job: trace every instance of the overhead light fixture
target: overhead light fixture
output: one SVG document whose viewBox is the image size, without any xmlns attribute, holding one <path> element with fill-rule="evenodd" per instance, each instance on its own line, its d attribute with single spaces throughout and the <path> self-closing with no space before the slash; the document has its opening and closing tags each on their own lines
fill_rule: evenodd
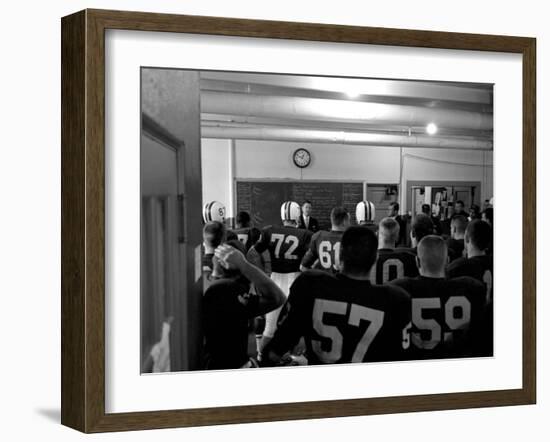
<svg viewBox="0 0 550 442">
<path fill-rule="evenodd" d="M 430 135 L 434 135 L 437 131 L 438 130 L 437 126 L 433 123 L 429 123 L 426 127 L 426 132 Z"/>
<path fill-rule="evenodd" d="M 347 90 L 346 93 L 348 97 L 354 99 L 352 98 L 357 98 L 360 94 L 356 91 Z"/>
</svg>

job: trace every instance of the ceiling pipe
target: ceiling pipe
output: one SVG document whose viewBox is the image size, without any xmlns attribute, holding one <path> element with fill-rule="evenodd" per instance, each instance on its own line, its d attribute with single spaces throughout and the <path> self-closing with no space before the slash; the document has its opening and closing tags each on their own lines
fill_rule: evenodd
<svg viewBox="0 0 550 442">
<path fill-rule="evenodd" d="M 270 96 L 279 96 L 344 100 L 349 101 L 350 97 L 346 92 L 325 90 L 321 90 L 244 82 L 201 79 L 200 85 L 201 91 L 222 92 Z M 450 109 L 456 109 L 477 112 L 492 113 L 493 108 L 491 103 L 458 101 L 445 97 L 440 92 L 437 99 L 417 96 L 411 93 L 407 96 L 392 95 L 388 87 L 375 91 L 369 91 L 369 93 L 360 92 L 353 98 L 354 102 L 382 103 Z M 458 94 L 454 89 L 464 90 L 464 88 L 453 88 L 448 86 L 450 96 L 455 99 Z M 479 93 L 487 95 L 486 91 L 479 90 Z M 413 91 L 413 86 L 408 87 Z M 414 90 L 419 87 L 415 85 Z"/>
<path fill-rule="evenodd" d="M 487 114 L 460 110 L 436 109 L 404 105 L 347 101 L 326 99 L 247 95 L 235 93 L 215 92 L 203 91 L 201 95 L 201 111 L 206 113 L 274 118 L 296 118 L 309 121 L 321 120 L 343 122 L 359 122 L 384 125 L 393 124 L 409 126 L 424 126 L 431 122 L 442 128 L 454 128 L 478 130 L 491 130 L 493 126 L 493 119 L 492 114 Z"/>
<path fill-rule="evenodd" d="M 227 127 L 203 126 L 201 132 L 201 138 L 230 139 L 263 140 L 294 142 L 325 143 L 351 145 L 420 148 L 466 149 L 475 150 L 492 150 L 493 146 L 491 141 L 483 140 L 440 137 L 425 135 L 401 135 L 359 132 L 333 131 L 309 129 L 250 127 L 243 128 Z"/>
</svg>

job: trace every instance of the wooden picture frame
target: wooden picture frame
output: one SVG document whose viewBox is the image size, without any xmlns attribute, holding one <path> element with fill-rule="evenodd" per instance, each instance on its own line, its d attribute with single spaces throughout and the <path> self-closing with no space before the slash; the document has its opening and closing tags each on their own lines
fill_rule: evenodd
<svg viewBox="0 0 550 442">
<path fill-rule="evenodd" d="M 85 10 L 62 18 L 62 403 L 61 420 L 63 424 L 84 432 L 97 432 L 317 418 L 527 404 L 536 403 L 536 309 L 535 305 L 536 273 L 536 40 L 532 38 L 302 23 L 98 10 Z M 522 55 L 523 77 L 523 308 L 523 324 L 522 387 L 517 389 L 292 403 L 110 414 L 105 412 L 105 105 L 105 29 L 152 31 L 297 40 L 516 53 Z"/>
</svg>

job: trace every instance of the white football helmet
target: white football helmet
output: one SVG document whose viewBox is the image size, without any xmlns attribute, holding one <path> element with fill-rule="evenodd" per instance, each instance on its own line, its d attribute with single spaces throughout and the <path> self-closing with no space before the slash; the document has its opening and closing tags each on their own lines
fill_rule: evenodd
<svg viewBox="0 0 550 442">
<path fill-rule="evenodd" d="M 299 204 L 293 201 L 288 201 L 283 203 L 281 207 L 281 221 L 295 221 L 297 224 L 301 215 L 301 210 Z"/>
<path fill-rule="evenodd" d="M 374 221 L 375 217 L 375 207 L 373 203 L 369 201 L 362 201 L 357 204 L 356 209 L 356 218 L 358 223 L 369 222 Z"/>
<path fill-rule="evenodd" d="M 205 223 L 213 221 L 218 221 L 223 223 L 225 220 L 226 210 L 225 206 L 221 203 L 217 201 L 213 201 L 206 203 L 203 207 L 203 211 L 202 216 Z"/>
</svg>

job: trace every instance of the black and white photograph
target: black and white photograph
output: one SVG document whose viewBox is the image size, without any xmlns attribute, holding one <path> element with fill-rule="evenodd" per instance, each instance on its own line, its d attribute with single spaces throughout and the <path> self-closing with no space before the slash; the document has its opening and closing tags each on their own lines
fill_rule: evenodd
<svg viewBox="0 0 550 442">
<path fill-rule="evenodd" d="M 336 364 L 493 357 L 493 84 L 213 71 L 141 67 L 140 224 L 140 281 L 141 373 L 246 369 Z"/>
</svg>

